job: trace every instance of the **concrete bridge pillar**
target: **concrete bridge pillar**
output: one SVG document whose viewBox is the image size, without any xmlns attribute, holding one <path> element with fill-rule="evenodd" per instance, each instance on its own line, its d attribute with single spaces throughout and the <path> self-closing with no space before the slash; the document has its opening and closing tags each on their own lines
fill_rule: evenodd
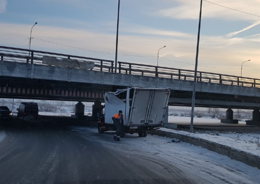
<svg viewBox="0 0 260 184">
<path fill-rule="evenodd" d="M 260 126 L 260 114 L 259 109 L 254 109 L 252 113 L 252 120 L 247 120 L 246 123 L 248 125 L 256 125 Z"/>
<path fill-rule="evenodd" d="M 252 113 L 252 120 L 255 121 L 260 121 L 260 114 L 259 109 L 254 109 Z"/>
<path fill-rule="evenodd" d="M 238 124 L 238 120 L 234 120 L 233 117 L 233 110 L 230 108 L 228 108 L 226 112 L 226 118 L 225 119 L 221 119 L 221 123 L 236 124 Z"/>
<path fill-rule="evenodd" d="M 233 120 L 233 110 L 230 108 L 228 108 L 226 112 L 226 119 Z"/>
<path fill-rule="evenodd" d="M 163 127 L 175 129 L 177 129 L 178 125 L 177 127 L 177 124 L 171 123 L 168 122 L 168 113 L 169 107 L 167 107 L 164 120 L 163 121 Z"/>
<path fill-rule="evenodd" d="M 98 113 L 100 115 L 102 112 L 103 107 L 104 107 L 99 100 L 97 100 L 93 103 L 95 104 L 92 106 L 92 120 L 98 120 Z"/>
<path fill-rule="evenodd" d="M 167 105 L 165 115 L 163 120 L 163 124 L 168 123 L 168 115 L 169 107 Z"/>
<path fill-rule="evenodd" d="M 74 112 L 75 110 L 75 116 L 76 118 L 80 118 L 84 117 L 84 109 L 85 107 L 83 103 L 82 102 L 78 102 L 75 106 Z"/>
</svg>

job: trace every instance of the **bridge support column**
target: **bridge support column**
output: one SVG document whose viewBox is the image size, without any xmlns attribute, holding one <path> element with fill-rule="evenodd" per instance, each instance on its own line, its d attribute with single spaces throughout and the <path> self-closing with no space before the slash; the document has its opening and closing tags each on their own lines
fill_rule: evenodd
<svg viewBox="0 0 260 184">
<path fill-rule="evenodd" d="M 96 120 L 97 122 L 98 118 L 98 113 L 100 115 L 102 112 L 103 106 L 102 106 L 100 101 L 98 100 L 97 99 L 94 103 L 94 105 L 92 107 L 92 120 Z"/>
<path fill-rule="evenodd" d="M 233 110 L 230 108 L 228 108 L 226 112 L 226 119 L 221 119 L 221 123 L 236 124 L 238 124 L 238 120 L 234 120 L 233 117 Z"/>
<path fill-rule="evenodd" d="M 83 103 L 82 102 L 78 102 L 75 106 L 74 112 L 75 110 L 75 116 L 76 118 L 80 118 L 84 117 L 84 109 L 85 107 Z"/>
<path fill-rule="evenodd" d="M 168 122 L 168 115 L 169 107 L 167 105 L 166 109 L 165 116 L 163 120 L 163 124 L 169 123 Z"/>
<path fill-rule="evenodd" d="M 260 126 L 260 114 L 259 109 L 254 109 L 252 113 L 252 120 L 247 120 L 246 123 L 248 125 L 256 125 Z"/>
<path fill-rule="evenodd" d="M 171 123 L 169 123 L 168 118 L 168 113 L 169 107 L 167 107 L 164 120 L 163 123 L 163 127 L 174 129 L 177 129 L 178 128 L 177 124 Z"/>
</svg>

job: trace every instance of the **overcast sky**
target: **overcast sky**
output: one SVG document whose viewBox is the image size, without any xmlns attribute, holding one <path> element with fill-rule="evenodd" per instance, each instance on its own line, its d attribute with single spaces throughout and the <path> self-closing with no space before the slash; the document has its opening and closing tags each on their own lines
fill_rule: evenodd
<svg viewBox="0 0 260 184">
<path fill-rule="evenodd" d="M 1 45 L 24 48 L 28 48 L 30 29 L 37 20 L 38 24 L 33 29 L 32 49 L 65 53 L 114 60 L 115 56 L 115 42 L 117 11 L 118 0 L 0 0 L 0 33 Z M 157 50 L 166 44 L 166 48 L 160 50 L 159 65 L 177 68 L 194 69 L 200 0 L 121 0 L 119 40 L 119 60 L 136 63 L 156 64 Z M 260 15 L 259 11 L 260 0 L 212 0 L 208 1 L 204 0 L 203 5 L 201 36 L 199 59 L 199 70 L 204 71 L 236 75 L 240 75 L 240 69 L 242 61 L 251 60 L 243 65 L 243 76 L 260 78 L 259 72 L 260 68 Z"/>
</svg>

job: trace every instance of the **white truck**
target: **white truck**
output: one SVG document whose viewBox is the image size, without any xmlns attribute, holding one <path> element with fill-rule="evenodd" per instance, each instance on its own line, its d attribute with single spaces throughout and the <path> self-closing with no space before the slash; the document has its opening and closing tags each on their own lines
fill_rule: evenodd
<svg viewBox="0 0 260 184">
<path fill-rule="evenodd" d="M 99 116 L 98 125 L 98 132 L 102 133 L 109 130 L 115 130 L 115 127 L 112 118 L 119 110 L 123 110 L 123 128 L 121 137 L 125 137 L 125 133 L 131 133 L 129 134 L 138 133 L 140 137 L 147 137 L 147 130 L 157 127 L 162 125 L 164 120 L 168 114 L 166 112 L 168 108 L 168 102 L 170 95 L 170 89 L 146 88 L 128 88 L 126 89 L 120 89 L 115 92 L 106 92 L 104 96 L 105 107 L 103 110 L 105 111 L 104 114 Z"/>
</svg>

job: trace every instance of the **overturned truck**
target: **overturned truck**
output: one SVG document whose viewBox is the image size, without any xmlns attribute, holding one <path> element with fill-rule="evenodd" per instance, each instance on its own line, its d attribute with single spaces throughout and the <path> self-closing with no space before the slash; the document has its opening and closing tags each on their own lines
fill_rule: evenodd
<svg viewBox="0 0 260 184">
<path fill-rule="evenodd" d="M 164 120 L 168 114 L 166 113 L 168 108 L 168 102 L 170 95 L 170 89 L 146 88 L 128 88 L 126 89 L 121 89 L 114 92 L 106 92 L 104 96 L 104 100 L 105 104 L 104 109 L 104 114 L 99 117 L 98 126 L 98 132 L 102 133 L 109 130 L 115 130 L 112 118 L 119 110 L 122 110 L 124 118 L 122 127 L 122 133 L 121 137 L 125 137 L 125 133 L 131 133 L 129 134 L 138 133 L 140 137 L 147 137 L 147 130 L 157 127 L 162 125 Z"/>
</svg>

